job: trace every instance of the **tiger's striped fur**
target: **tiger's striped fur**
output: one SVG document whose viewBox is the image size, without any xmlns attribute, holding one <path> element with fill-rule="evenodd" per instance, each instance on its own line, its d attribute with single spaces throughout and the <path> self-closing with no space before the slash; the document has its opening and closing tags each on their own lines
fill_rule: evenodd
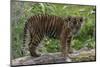
<svg viewBox="0 0 100 67">
<path fill-rule="evenodd" d="M 73 35 L 73 33 L 76 33 L 80 28 L 83 21 L 82 17 L 73 17 L 71 16 L 64 18 L 52 15 L 51 16 L 49 15 L 35 15 L 31 17 L 30 17 L 25 24 L 24 33 L 24 41 L 27 46 L 28 44 L 28 46 L 31 56 L 37 57 L 39 56 L 36 52 L 36 48 L 43 38 L 44 36 L 53 37 L 59 39 L 61 44 L 61 48 L 62 56 L 66 57 L 67 55 L 68 57 L 68 53 L 70 49 L 70 45 L 71 39 Z"/>
</svg>

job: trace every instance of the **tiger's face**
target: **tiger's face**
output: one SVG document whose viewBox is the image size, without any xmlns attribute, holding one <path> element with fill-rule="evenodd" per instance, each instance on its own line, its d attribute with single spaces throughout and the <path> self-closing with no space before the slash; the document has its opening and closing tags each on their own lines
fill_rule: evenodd
<svg viewBox="0 0 100 67">
<path fill-rule="evenodd" d="M 65 20 L 67 24 L 67 28 L 68 26 L 71 30 L 73 34 L 76 34 L 82 26 L 83 22 L 83 17 L 73 17 L 71 16 L 70 18 L 70 16 L 65 19 Z"/>
</svg>

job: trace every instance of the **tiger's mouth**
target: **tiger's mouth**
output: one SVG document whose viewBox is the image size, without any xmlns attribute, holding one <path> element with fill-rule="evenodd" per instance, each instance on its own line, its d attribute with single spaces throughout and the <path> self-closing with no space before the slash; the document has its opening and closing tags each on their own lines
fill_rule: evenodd
<svg viewBox="0 0 100 67">
<path fill-rule="evenodd" d="M 73 29 L 73 34 L 76 35 L 79 31 L 80 30 Z"/>
<path fill-rule="evenodd" d="M 80 35 L 80 30 L 76 31 L 78 32 L 72 33 L 74 34 L 73 37 L 78 37 L 76 36 Z"/>
</svg>

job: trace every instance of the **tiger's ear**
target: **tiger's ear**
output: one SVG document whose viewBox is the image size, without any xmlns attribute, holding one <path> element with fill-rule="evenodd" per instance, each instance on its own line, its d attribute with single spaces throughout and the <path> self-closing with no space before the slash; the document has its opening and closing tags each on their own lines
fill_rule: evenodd
<svg viewBox="0 0 100 67">
<path fill-rule="evenodd" d="M 80 22 L 84 21 L 83 20 L 83 17 L 80 17 Z"/>
<path fill-rule="evenodd" d="M 69 22 L 71 20 L 71 16 L 68 16 L 67 19 Z"/>
<path fill-rule="evenodd" d="M 71 16 L 67 16 L 65 19 L 65 21 L 70 21 L 71 20 Z"/>
<path fill-rule="evenodd" d="M 69 22 L 71 20 L 71 16 L 70 16 L 67 17 Z"/>
</svg>

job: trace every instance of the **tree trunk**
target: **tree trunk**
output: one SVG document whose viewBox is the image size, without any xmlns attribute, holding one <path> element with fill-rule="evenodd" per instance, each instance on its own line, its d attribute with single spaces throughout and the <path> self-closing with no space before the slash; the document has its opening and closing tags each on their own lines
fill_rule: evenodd
<svg viewBox="0 0 100 67">
<path fill-rule="evenodd" d="M 65 62 L 63 63 L 72 62 L 82 62 L 91 61 L 95 61 L 96 59 L 95 53 L 95 49 L 90 49 L 92 50 L 82 50 L 76 51 L 70 54 L 69 53 L 70 61 L 65 61 L 68 60 L 68 59 L 65 60 L 64 58 L 60 56 L 61 53 L 60 52 L 56 53 L 51 53 L 45 54 L 41 56 L 36 58 L 29 56 L 27 56 L 19 58 L 12 60 L 12 66 L 21 65 L 31 65 L 42 64 L 46 64 L 57 63 L 61 63 Z"/>
</svg>

